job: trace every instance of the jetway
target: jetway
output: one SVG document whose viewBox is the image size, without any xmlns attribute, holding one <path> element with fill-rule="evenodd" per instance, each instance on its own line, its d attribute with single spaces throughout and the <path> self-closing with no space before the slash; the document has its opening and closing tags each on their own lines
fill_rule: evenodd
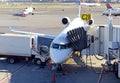
<svg viewBox="0 0 120 83">
<path fill-rule="evenodd" d="M 67 37 L 70 42 L 72 46 L 74 51 L 72 56 L 73 56 L 74 61 L 78 64 L 80 65 L 83 64 L 82 59 L 81 61 L 81 56 L 86 55 L 86 56 L 95 55 L 99 55 L 103 57 L 105 60 L 106 58 L 106 64 L 108 67 L 109 70 L 109 66 L 112 66 L 113 71 L 114 71 L 118 78 L 120 78 L 120 26 L 114 25 L 112 25 L 112 20 L 110 16 L 108 18 L 108 25 L 96 26 L 92 26 L 88 28 L 90 29 L 86 30 L 85 31 L 85 27 L 80 27 L 74 30 L 72 30 L 67 33 L 68 37 Z M 75 52 L 78 51 L 80 52 L 80 55 L 76 55 Z M 111 61 L 116 60 L 113 62 Z"/>
<path fill-rule="evenodd" d="M 81 28 L 78 28 L 74 30 L 69 31 L 67 34 L 68 34 L 67 38 L 68 38 L 70 42 L 73 42 L 71 43 L 74 50 L 75 51 L 80 51 L 81 53 L 82 49 L 88 48 L 87 47 L 87 34 L 83 27 L 79 27 Z"/>
</svg>

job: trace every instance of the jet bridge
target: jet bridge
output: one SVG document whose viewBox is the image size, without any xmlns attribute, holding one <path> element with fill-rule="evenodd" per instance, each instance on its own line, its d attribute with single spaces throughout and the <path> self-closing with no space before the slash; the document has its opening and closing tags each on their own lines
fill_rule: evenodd
<svg viewBox="0 0 120 83">
<path fill-rule="evenodd" d="M 86 32 L 83 27 L 82 27 L 69 31 L 67 34 L 69 35 L 67 37 L 69 41 L 70 41 L 74 51 L 80 51 L 80 53 L 83 49 L 87 48 L 87 36 Z"/>
<path fill-rule="evenodd" d="M 81 65 L 83 65 L 83 61 L 81 60 L 81 56 L 84 55 L 90 56 L 91 55 L 98 55 L 103 56 L 106 60 L 107 65 L 111 65 L 113 66 L 113 70 L 116 72 L 118 72 L 117 75 L 120 79 L 120 27 L 118 26 L 95 26 L 93 27 L 92 27 L 87 31 L 84 30 L 84 27 L 82 27 L 72 30 L 67 33 L 68 35 L 67 37 L 69 41 L 70 41 L 74 51 L 73 56 L 74 61 L 78 64 Z M 80 52 L 80 55 L 76 55 L 75 52 L 78 51 Z M 116 62 L 112 63 L 110 62 L 113 60 L 115 60 L 116 58 Z"/>
<path fill-rule="evenodd" d="M 102 26 L 88 26 L 90 25 L 86 26 L 86 24 L 84 27 L 80 27 L 73 30 L 71 30 L 67 33 L 67 37 L 70 42 L 72 46 L 73 50 L 74 51 L 72 56 L 74 60 L 76 63 L 82 65 L 80 64 L 84 62 L 81 61 L 81 56 L 84 55 L 88 56 L 93 55 L 99 55 L 104 56 L 102 57 L 106 59 L 106 63 L 105 64 L 107 65 L 108 69 L 111 69 L 111 65 L 112 66 L 112 70 L 115 71 L 116 76 L 120 78 L 120 26 L 118 26 L 112 25 L 111 9 L 110 11 L 109 9 L 110 13 L 108 19 L 108 23 L 105 27 L 104 25 Z M 76 51 L 80 53 L 78 54 L 76 54 Z M 114 63 L 113 61 L 114 59 Z M 88 19 L 87 20 L 88 22 Z"/>
</svg>

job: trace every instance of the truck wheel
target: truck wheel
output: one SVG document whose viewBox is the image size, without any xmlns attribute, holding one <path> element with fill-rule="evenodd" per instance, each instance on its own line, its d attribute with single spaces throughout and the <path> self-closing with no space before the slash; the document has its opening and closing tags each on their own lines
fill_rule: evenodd
<svg viewBox="0 0 120 83">
<path fill-rule="evenodd" d="M 15 58 L 9 58 L 8 61 L 10 64 L 14 64 L 15 62 Z"/>
<path fill-rule="evenodd" d="M 27 62 L 30 60 L 27 56 L 25 59 L 26 63 Z"/>
<path fill-rule="evenodd" d="M 40 59 L 36 59 L 35 63 L 38 65 L 42 65 L 40 64 L 42 63 Z"/>
</svg>

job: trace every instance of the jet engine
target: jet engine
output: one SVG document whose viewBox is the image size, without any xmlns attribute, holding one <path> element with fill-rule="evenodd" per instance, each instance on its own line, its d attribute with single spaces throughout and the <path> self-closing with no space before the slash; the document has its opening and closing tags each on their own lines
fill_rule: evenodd
<svg viewBox="0 0 120 83">
<path fill-rule="evenodd" d="M 88 19 L 87 24 L 90 25 L 94 24 L 94 20 L 92 19 L 90 20 L 89 21 Z"/>
<path fill-rule="evenodd" d="M 65 26 L 66 25 L 70 23 L 70 18 L 69 17 L 66 17 L 62 18 L 62 22 Z"/>
</svg>

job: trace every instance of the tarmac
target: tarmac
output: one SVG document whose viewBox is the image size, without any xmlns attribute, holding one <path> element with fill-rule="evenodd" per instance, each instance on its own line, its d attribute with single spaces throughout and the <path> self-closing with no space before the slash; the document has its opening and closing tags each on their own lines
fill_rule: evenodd
<svg viewBox="0 0 120 83">
<path fill-rule="evenodd" d="M 97 60 L 94 56 L 91 56 L 92 60 L 87 65 L 87 67 L 83 67 L 79 66 L 72 60 L 67 64 L 65 64 L 63 65 L 64 71 L 68 72 L 64 75 L 62 74 L 64 73 L 55 73 L 54 81 L 52 76 L 54 72 L 52 72 L 49 66 L 49 62 L 44 68 L 41 68 L 33 63 L 34 62 L 29 62 L 21 61 L 14 64 L 10 64 L 3 58 L 0 59 L 0 83 L 54 83 L 52 82 L 56 83 L 120 83 L 120 79 L 117 79 L 113 72 L 104 71 L 100 82 L 99 81 L 101 74 L 102 66 L 100 65 L 105 63 L 105 60 L 101 61 Z M 1 8 L 0 11 L 0 32 L 3 33 L 10 32 L 8 27 L 12 25 L 13 29 L 23 31 L 34 32 L 38 33 L 54 35 L 56 36 L 64 29 L 65 25 L 62 25 L 61 20 L 62 18 L 66 16 L 70 18 L 71 20 L 76 17 L 77 17 L 78 11 L 78 7 L 64 8 L 64 6 L 62 7 L 53 8 L 49 8 L 45 7 L 41 8 L 38 7 L 35 11 L 35 15 L 29 15 L 25 17 L 21 17 L 20 15 L 23 9 L 21 8 Z M 102 13 L 105 8 L 104 4 L 103 7 L 90 7 L 90 9 L 86 7 L 82 7 L 81 13 L 92 13 L 95 25 L 106 25 L 107 23 L 107 16 L 103 16 Z M 118 25 L 120 24 L 120 17 L 114 17 L 113 15 L 113 24 Z"/>
</svg>

